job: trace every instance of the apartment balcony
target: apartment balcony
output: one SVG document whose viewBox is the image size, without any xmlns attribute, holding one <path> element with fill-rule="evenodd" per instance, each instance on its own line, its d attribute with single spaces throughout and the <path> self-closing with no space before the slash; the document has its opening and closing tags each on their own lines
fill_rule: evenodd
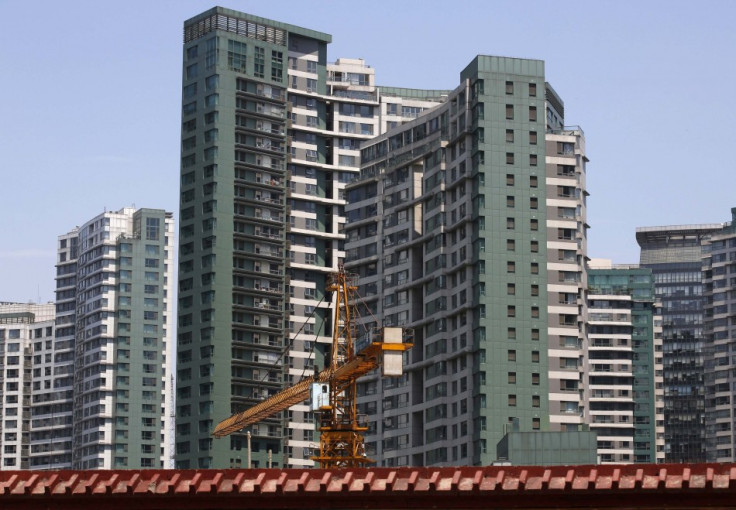
<svg viewBox="0 0 736 510">
<path fill-rule="evenodd" d="M 608 414 L 595 414 L 602 412 L 589 411 L 591 422 L 593 429 L 596 425 L 619 429 L 620 428 L 633 428 L 634 425 L 633 420 L 633 416 L 629 415 L 611 415 L 606 412 Z M 605 438 L 605 434 L 600 434 L 599 439 Z"/>
<path fill-rule="evenodd" d="M 256 176 L 256 183 L 259 184 L 271 187 L 275 187 L 281 189 L 283 186 L 283 180 L 279 178 L 276 178 L 267 174 L 266 175 L 258 174 Z"/>
<path fill-rule="evenodd" d="M 613 376 L 632 377 L 633 373 L 632 366 L 629 364 L 608 365 L 604 364 L 594 364 L 589 369 L 589 376 Z"/>
<path fill-rule="evenodd" d="M 281 120 L 285 118 L 286 108 L 279 106 L 271 105 L 262 103 L 258 102 L 260 103 L 256 103 L 254 110 L 245 110 L 244 113 L 254 113 L 260 116 L 281 119 Z"/>
<path fill-rule="evenodd" d="M 264 223 L 268 224 L 272 223 L 279 224 L 283 224 L 285 218 L 282 214 L 273 212 L 268 210 L 262 210 L 256 209 L 251 217 L 250 216 L 235 214 L 238 216 L 259 220 Z"/>
<path fill-rule="evenodd" d="M 249 253 L 251 253 L 260 256 L 277 258 L 278 259 L 282 259 L 284 255 L 284 251 L 280 248 L 268 245 L 261 245 L 257 244 L 253 246 L 253 251 Z"/>
</svg>

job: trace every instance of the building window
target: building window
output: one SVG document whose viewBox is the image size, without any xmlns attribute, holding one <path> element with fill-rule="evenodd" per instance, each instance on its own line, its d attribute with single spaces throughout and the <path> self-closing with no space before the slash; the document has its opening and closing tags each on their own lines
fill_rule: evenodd
<svg viewBox="0 0 736 510">
<path fill-rule="evenodd" d="M 258 78 L 264 78 L 265 74 L 265 49 L 261 47 L 255 47 L 254 62 L 254 76 Z"/>
<path fill-rule="evenodd" d="M 532 362 L 537 363 L 541 362 L 540 361 L 540 355 L 539 351 L 532 351 L 532 357 L 531 355 Z"/>
<path fill-rule="evenodd" d="M 539 274 L 539 264 L 534 262 L 532 262 L 530 266 L 530 270 L 531 274 Z"/>
<path fill-rule="evenodd" d="M 538 229 L 538 220 L 536 219 L 531 219 L 530 222 L 530 229 L 533 231 L 537 231 Z"/>
<path fill-rule="evenodd" d="M 539 286 L 534 284 L 532 285 L 531 286 L 531 295 L 534 296 L 539 296 Z"/>
<path fill-rule="evenodd" d="M 508 350 L 507 353 L 507 361 L 510 361 L 515 362 L 516 360 L 516 350 Z"/>
<path fill-rule="evenodd" d="M 246 44 L 242 42 L 232 40 L 228 40 L 228 65 L 229 69 L 238 72 L 246 72 Z"/>
<path fill-rule="evenodd" d="M 532 429 L 535 430 L 539 430 L 540 428 L 540 418 L 533 418 L 532 421 Z"/>
<path fill-rule="evenodd" d="M 513 143 L 514 141 L 514 130 L 510 129 L 509 129 L 507 130 L 506 131 L 506 142 Z"/>
<path fill-rule="evenodd" d="M 515 200 L 514 196 L 507 196 L 506 201 L 507 203 L 507 207 L 512 208 L 515 206 Z"/>
<path fill-rule="evenodd" d="M 511 406 L 516 406 L 516 395 L 510 394 L 512 395 L 508 395 L 508 405 Z"/>
<path fill-rule="evenodd" d="M 532 145 L 536 145 L 537 143 L 537 132 L 535 131 L 530 131 L 529 134 L 529 143 Z"/>
<path fill-rule="evenodd" d="M 211 94 L 205 97 L 205 107 L 209 108 L 217 106 L 219 102 L 219 95 L 215 93 L 216 94 Z"/>
<path fill-rule="evenodd" d="M 537 328 L 531 330 L 531 339 L 535 341 L 539 341 L 540 337 L 539 329 L 535 329 Z"/>
<path fill-rule="evenodd" d="M 272 50 L 271 59 L 271 79 L 274 81 L 282 82 L 283 78 L 283 52 Z"/>
<path fill-rule="evenodd" d="M 539 318 L 539 307 L 534 306 L 532 307 L 531 308 L 531 317 L 534 318 Z"/>
<path fill-rule="evenodd" d="M 514 327 L 510 327 L 508 328 L 507 329 L 507 335 L 508 339 L 516 339 L 516 328 Z"/>
<path fill-rule="evenodd" d="M 530 188 L 537 188 L 538 186 L 538 180 L 537 176 L 530 176 Z"/>
<path fill-rule="evenodd" d="M 507 286 L 507 295 L 515 295 L 515 284 L 511 283 L 508 283 Z"/>
<path fill-rule="evenodd" d="M 514 174 L 506 174 L 506 185 L 509 186 L 514 186 L 515 180 Z"/>
<path fill-rule="evenodd" d="M 507 272 L 510 273 L 515 273 L 515 262 L 513 261 L 508 261 L 507 264 Z"/>
<path fill-rule="evenodd" d="M 154 240 L 156 241 L 160 239 L 160 219 L 148 217 L 146 220 L 146 240 Z"/>
<path fill-rule="evenodd" d="M 509 217 L 506 221 L 506 227 L 508 230 L 512 230 L 515 229 L 515 220 L 513 217 Z"/>
<path fill-rule="evenodd" d="M 508 372 L 507 380 L 508 384 L 516 384 L 516 372 Z"/>
<path fill-rule="evenodd" d="M 507 317 L 515 317 L 516 315 L 515 310 L 515 306 L 513 305 L 508 305 L 507 308 Z"/>
<path fill-rule="evenodd" d="M 207 91 L 215 90 L 218 87 L 219 83 L 219 76 L 215 74 L 215 75 L 208 76 L 205 80 L 205 87 Z"/>
<path fill-rule="evenodd" d="M 541 400 L 539 396 L 535 395 L 533 396 L 532 397 L 532 407 L 534 407 L 539 408 L 541 405 Z"/>
<path fill-rule="evenodd" d="M 532 385 L 540 385 L 540 374 L 538 373 L 532 373 Z"/>
<path fill-rule="evenodd" d="M 507 95 L 512 95 L 514 86 L 512 81 L 506 81 L 505 84 L 505 91 Z"/>
<path fill-rule="evenodd" d="M 529 109 L 529 121 L 532 122 L 536 122 L 537 120 L 537 108 L 534 106 L 530 106 Z"/>
<path fill-rule="evenodd" d="M 538 209 L 538 198 L 536 197 L 530 197 L 530 209 L 534 210 Z"/>
<path fill-rule="evenodd" d="M 530 154 L 529 157 L 529 162 L 530 166 L 537 166 L 538 158 L 536 154 Z"/>
<path fill-rule="evenodd" d="M 186 79 L 189 80 L 196 78 L 198 75 L 198 65 L 199 64 L 195 63 L 188 66 L 187 65 L 186 72 Z"/>
<path fill-rule="evenodd" d="M 535 83 L 529 83 L 529 96 L 532 97 L 536 97 L 537 93 L 537 88 Z"/>
<path fill-rule="evenodd" d="M 507 104 L 505 108 L 506 114 L 506 119 L 509 120 L 513 120 L 514 118 L 514 109 L 513 105 L 511 105 Z"/>
<path fill-rule="evenodd" d="M 514 153 L 506 153 L 506 163 L 509 164 L 514 164 Z"/>
<path fill-rule="evenodd" d="M 507 251 L 515 251 L 515 240 L 511 239 L 507 239 Z"/>
</svg>

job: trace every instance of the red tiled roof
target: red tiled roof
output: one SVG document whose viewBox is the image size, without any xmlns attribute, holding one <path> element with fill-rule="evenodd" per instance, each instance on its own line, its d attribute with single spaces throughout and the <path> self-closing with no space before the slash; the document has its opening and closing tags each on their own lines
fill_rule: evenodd
<svg viewBox="0 0 736 510">
<path fill-rule="evenodd" d="M 552 508 L 556 507 L 637 508 L 679 508 L 736 507 L 736 464 L 704 464 L 650 465 L 628 465 L 529 467 L 514 466 L 422 468 L 367 468 L 339 470 L 260 469 L 232 470 L 4 471 L 0 472 L 0 508 L 96 508 L 111 509 L 184 508 L 276 508 L 291 509 L 328 508 Z"/>
</svg>

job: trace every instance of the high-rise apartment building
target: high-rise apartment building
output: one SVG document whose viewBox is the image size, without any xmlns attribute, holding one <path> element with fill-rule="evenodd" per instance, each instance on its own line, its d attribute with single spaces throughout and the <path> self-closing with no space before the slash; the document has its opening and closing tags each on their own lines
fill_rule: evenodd
<svg viewBox="0 0 736 510">
<path fill-rule="evenodd" d="M 330 301 L 324 294 L 327 275 L 336 270 L 344 255 L 344 187 L 358 172 L 360 143 L 442 101 L 442 91 L 377 88 L 373 69 L 357 58 L 326 62 L 330 35 L 217 7 L 184 22 L 178 320 L 176 466 L 195 468 L 245 466 L 246 431 L 214 442 L 210 435 L 215 423 L 256 403 L 321 367 L 332 337 Z M 252 465 L 266 467 L 270 453 L 273 466 L 313 466 L 310 457 L 317 442 L 313 415 L 306 404 L 292 407 L 284 416 L 274 416 L 250 428 Z"/>
<path fill-rule="evenodd" d="M 712 233 L 722 229 L 722 223 L 684 226 L 642 227 L 636 229 L 636 239 L 641 248 L 640 267 L 650 268 L 654 275 L 656 299 L 662 304 L 662 329 L 664 374 L 665 432 L 665 462 L 705 462 L 705 432 L 704 332 L 703 328 L 705 305 L 702 266 L 703 244 Z"/>
<path fill-rule="evenodd" d="M 712 232 L 709 239 L 704 242 L 703 258 L 704 332 L 705 438 L 705 460 L 709 462 L 734 462 L 736 458 L 736 445 L 734 439 L 734 430 L 736 430 L 736 417 L 733 404 L 736 396 L 736 360 L 733 354 L 736 349 L 736 208 L 732 208 L 732 221 L 723 225 L 721 229 Z"/>
<path fill-rule="evenodd" d="M 13 470 L 34 468 L 30 458 L 39 455 L 50 455 L 63 449 L 68 457 L 70 443 L 43 438 L 44 432 L 42 427 L 32 428 L 32 409 L 38 406 L 34 385 L 40 378 L 33 372 L 37 366 L 33 361 L 34 355 L 38 355 L 54 341 L 54 304 L 43 304 L 0 303 L 0 385 L 2 389 L 2 403 L 0 403 L 0 422 L 2 426 L 0 440 L 0 470 Z M 44 383 L 52 377 L 44 377 Z"/>
<path fill-rule="evenodd" d="M 580 128 L 564 129 L 562 101 L 545 82 L 543 61 L 478 56 L 460 73 L 460 84 L 441 106 L 363 145 L 360 179 L 348 186 L 346 266 L 361 277 L 359 291 L 371 312 L 364 321 L 365 326 L 404 326 L 413 328 L 415 347 L 407 354 L 407 374 L 397 382 L 368 377 L 359 386 L 360 408 L 370 419 L 367 449 L 384 465 L 488 464 L 496 460 L 496 445 L 507 430 L 571 430 L 580 426 L 579 351 L 582 347 L 582 310 L 586 240 L 584 136 Z M 559 365 L 570 358 L 575 364 L 548 372 L 551 354 Z M 575 420 L 566 417 L 566 401 L 575 402 Z"/>
<path fill-rule="evenodd" d="M 106 469 L 171 467 L 173 419 L 171 374 L 168 368 L 171 358 L 173 323 L 173 303 L 169 288 L 173 278 L 173 217 L 162 210 L 125 208 L 115 212 L 105 212 L 58 238 L 56 288 L 57 302 L 44 305 L 0 303 L 1 383 L 3 387 L 1 465 L 3 469 Z"/>
<path fill-rule="evenodd" d="M 171 407 L 168 357 L 173 329 L 173 305 L 169 287 L 173 279 L 173 217 L 163 210 L 125 208 L 115 212 L 105 212 L 58 238 L 56 328 L 54 342 L 34 342 L 33 360 L 32 465 L 34 469 L 70 468 L 75 469 L 151 468 L 169 467 L 170 449 Z"/>
<path fill-rule="evenodd" d="M 578 431 L 585 422 L 584 380 L 579 375 L 586 370 L 583 362 L 585 351 L 585 290 L 587 286 L 585 266 L 587 255 L 587 207 L 585 138 L 581 127 L 564 127 L 564 103 L 547 83 L 546 96 L 547 128 L 545 133 L 546 153 L 546 178 L 547 242 L 546 246 L 548 277 L 547 281 L 549 398 L 550 431 Z"/>
<path fill-rule="evenodd" d="M 586 420 L 591 430 L 597 433 L 599 459 L 601 463 L 652 463 L 664 461 L 664 418 L 661 329 L 655 303 L 653 278 L 651 270 L 632 266 L 612 266 L 609 261 L 596 261 L 587 272 L 588 282 L 587 336 L 584 376 L 586 408 Z"/>
</svg>

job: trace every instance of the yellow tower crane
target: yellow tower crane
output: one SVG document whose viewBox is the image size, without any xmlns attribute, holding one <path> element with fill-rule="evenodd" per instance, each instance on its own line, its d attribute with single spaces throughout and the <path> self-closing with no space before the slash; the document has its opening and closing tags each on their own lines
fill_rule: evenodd
<svg viewBox="0 0 736 510">
<path fill-rule="evenodd" d="M 306 400 L 311 397 L 313 410 L 320 414 L 320 454 L 312 459 L 319 462 L 322 468 L 361 467 L 374 462 L 366 456 L 363 432 L 367 430 L 366 424 L 360 422 L 357 412 L 356 397 L 356 379 L 381 366 L 383 376 L 401 376 L 403 369 L 403 352 L 411 348 L 412 344 L 404 341 L 404 331 L 400 328 L 383 328 L 377 338 L 370 338 L 364 348 L 356 348 L 355 315 L 353 304 L 357 288 L 341 266 L 339 271 L 331 275 L 326 291 L 334 293 L 335 301 L 332 347 L 328 366 L 320 372 L 272 396 L 249 409 L 224 420 L 217 425 L 213 433 L 215 437 L 224 437 Z"/>
</svg>

